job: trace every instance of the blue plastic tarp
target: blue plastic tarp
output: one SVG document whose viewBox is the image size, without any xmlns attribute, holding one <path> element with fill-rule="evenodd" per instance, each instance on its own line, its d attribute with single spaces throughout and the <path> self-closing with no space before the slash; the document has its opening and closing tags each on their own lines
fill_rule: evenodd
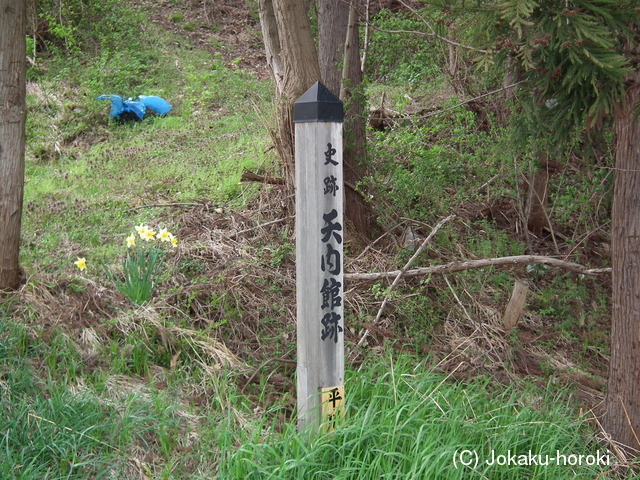
<svg viewBox="0 0 640 480">
<path fill-rule="evenodd" d="M 141 95 L 137 98 L 147 107 L 157 114 L 164 115 L 171 111 L 172 107 L 168 102 L 160 97 L 156 96 L 151 96 Z"/>
<path fill-rule="evenodd" d="M 156 114 L 165 115 L 173 108 L 167 101 L 157 96 L 152 96 L 140 95 L 136 99 L 130 98 L 126 100 L 117 95 L 100 95 L 96 100 L 111 100 L 111 104 L 110 115 L 115 119 L 122 117 L 128 117 L 133 116 L 139 120 L 143 120 L 147 107 Z"/>
</svg>

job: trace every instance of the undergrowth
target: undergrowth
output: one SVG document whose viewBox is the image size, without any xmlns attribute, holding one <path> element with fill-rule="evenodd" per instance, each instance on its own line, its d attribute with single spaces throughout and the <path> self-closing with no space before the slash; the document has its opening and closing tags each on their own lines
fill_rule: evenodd
<svg viewBox="0 0 640 480">
<path fill-rule="evenodd" d="M 25 479 L 146 478 L 557 478 L 632 475 L 623 464 L 566 466 L 485 465 L 492 453 L 590 455 L 603 448 L 590 415 L 581 414 L 600 400 L 608 346 L 607 327 L 609 285 L 604 281 L 537 268 L 481 270 L 403 279 L 394 289 L 390 280 L 348 282 L 345 297 L 347 369 L 346 421 L 331 434 L 311 439 L 295 432 L 295 247 L 292 223 L 281 186 L 241 182 L 243 170 L 277 178 L 280 172 L 265 126 L 270 121 L 272 86 L 214 50 L 228 47 L 212 38 L 205 50 L 152 24 L 137 2 L 39 2 L 45 14 L 30 34 L 26 177 L 21 257 L 27 280 L 20 291 L 0 298 L 0 477 Z M 369 103 L 402 113 L 392 128 L 369 132 L 368 175 L 363 182 L 384 234 L 364 247 L 347 235 L 345 272 L 391 271 L 403 267 L 440 218 L 454 214 L 412 266 L 530 253 L 548 253 L 595 265 L 606 265 L 611 155 L 604 142 L 595 162 L 585 165 L 577 148 L 557 159 L 561 167 L 550 180 L 550 236 L 532 239 L 526 232 L 526 181 L 534 164 L 528 152 L 514 148 L 508 125 L 499 123 L 492 102 L 468 109 L 439 72 L 444 53 L 421 39 L 389 43 L 387 32 L 373 32 L 366 91 Z M 174 231 L 180 243 L 165 255 L 162 272 L 151 297 L 137 306 L 117 291 L 99 264 L 118 276 L 127 234 L 138 224 Z M 167 117 L 150 116 L 138 124 L 109 121 L 107 104 L 93 100 L 100 94 L 158 94 L 174 105 Z M 517 327 L 507 333 L 500 320 L 516 278 L 529 282 L 529 300 Z M 205 28 L 172 0 L 167 20 L 186 34 Z M 425 28 L 414 21 L 384 11 L 373 19 L 383 30 Z M 455 452 L 475 450 L 482 461 L 472 469 L 454 467 Z M 255 28 L 257 3 L 251 0 L 247 19 Z M 73 262 L 86 257 L 88 270 L 78 272 Z M 386 298 L 386 308 L 378 323 L 373 321 Z M 357 347 L 366 330 L 370 333 L 364 347 Z"/>
</svg>

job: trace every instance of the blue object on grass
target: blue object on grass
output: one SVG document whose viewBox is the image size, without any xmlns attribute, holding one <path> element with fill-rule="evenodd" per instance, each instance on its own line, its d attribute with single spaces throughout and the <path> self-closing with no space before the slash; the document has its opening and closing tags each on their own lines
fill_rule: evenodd
<svg viewBox="0 0 640 480">
<path fill-rule="evenodd" d="M 96 100 L 111 100 L 111 104 L 110 115 L 115 119 L 126 119 L 143 120 L 147 107 L 156 114 L 164 115 L 170 111 L 173 107 L 165 100 L 156 96 L 151 96 L 141 95 L 134 99 L 130 98 L 126 100 L 117 95 L 100 95 Z"/>
<path fill-rule="evenodd" d="M 165 100 L 157 96 L 153 96 L 139 95 L 138 97 L 141 102 L 155 113 L 162 115 L 167 114 L 173 107 Z"/>
</svg>

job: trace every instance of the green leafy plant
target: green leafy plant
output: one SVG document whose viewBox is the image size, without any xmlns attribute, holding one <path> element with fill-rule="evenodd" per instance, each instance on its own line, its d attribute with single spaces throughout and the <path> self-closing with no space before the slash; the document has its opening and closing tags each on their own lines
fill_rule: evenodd
<svg viewBox="0 0 640 480">
<path fill-rule="evenodd" d="M 122 276 L 112 273 L 106 264 L 102 263 L 102 267 L 109 280 L 113 282 L 119 292 L 136 305 L 140 305 L 146 302 L 151 298 L 164 262 L 164 256 L 165 252 L 161 245 L 166 243 L 177 248 L 178 239 L 165 228 L 157 232 L 147 225 L 140 225 L 135 227 L 140 242 L 136 242 L 136 233 L 133 233 L 126 238 L 126 243 L 129 250 L 122 262 Z M 79 258 L 74 262 L 81 272 L 87 270 L 87 263 L 85 257 Z"/>
</svg>

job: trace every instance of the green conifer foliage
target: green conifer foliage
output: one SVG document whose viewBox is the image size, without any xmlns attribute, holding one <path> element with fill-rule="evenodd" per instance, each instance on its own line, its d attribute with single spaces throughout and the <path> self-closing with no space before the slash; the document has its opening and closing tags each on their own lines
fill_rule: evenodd
<svg viewBox="0 0 640 480">
<path fill-rule="evenodd" d="M 533 95 L 534 100 L 531 112 L 534 122 L 547 127 L 547 131 L 557 140 L 566 140 L 567 136 L 593 124 L 598 117 L 611 113 L 615 104 L 625 91 L 624 81 L 631 68 L 630 61 L 622 48 L 624 39 L 631 35 L 633 24 L 638 22 L 638 8 L 635 2 L 616 0 L 552 0 L 546 1 L 524 0 L 503 0 L 494 5 L 499 15 L 491 52 L 506 51 L 506 55 L 515 59 L 522 72 L 526 87 Z"/>
</svg>

